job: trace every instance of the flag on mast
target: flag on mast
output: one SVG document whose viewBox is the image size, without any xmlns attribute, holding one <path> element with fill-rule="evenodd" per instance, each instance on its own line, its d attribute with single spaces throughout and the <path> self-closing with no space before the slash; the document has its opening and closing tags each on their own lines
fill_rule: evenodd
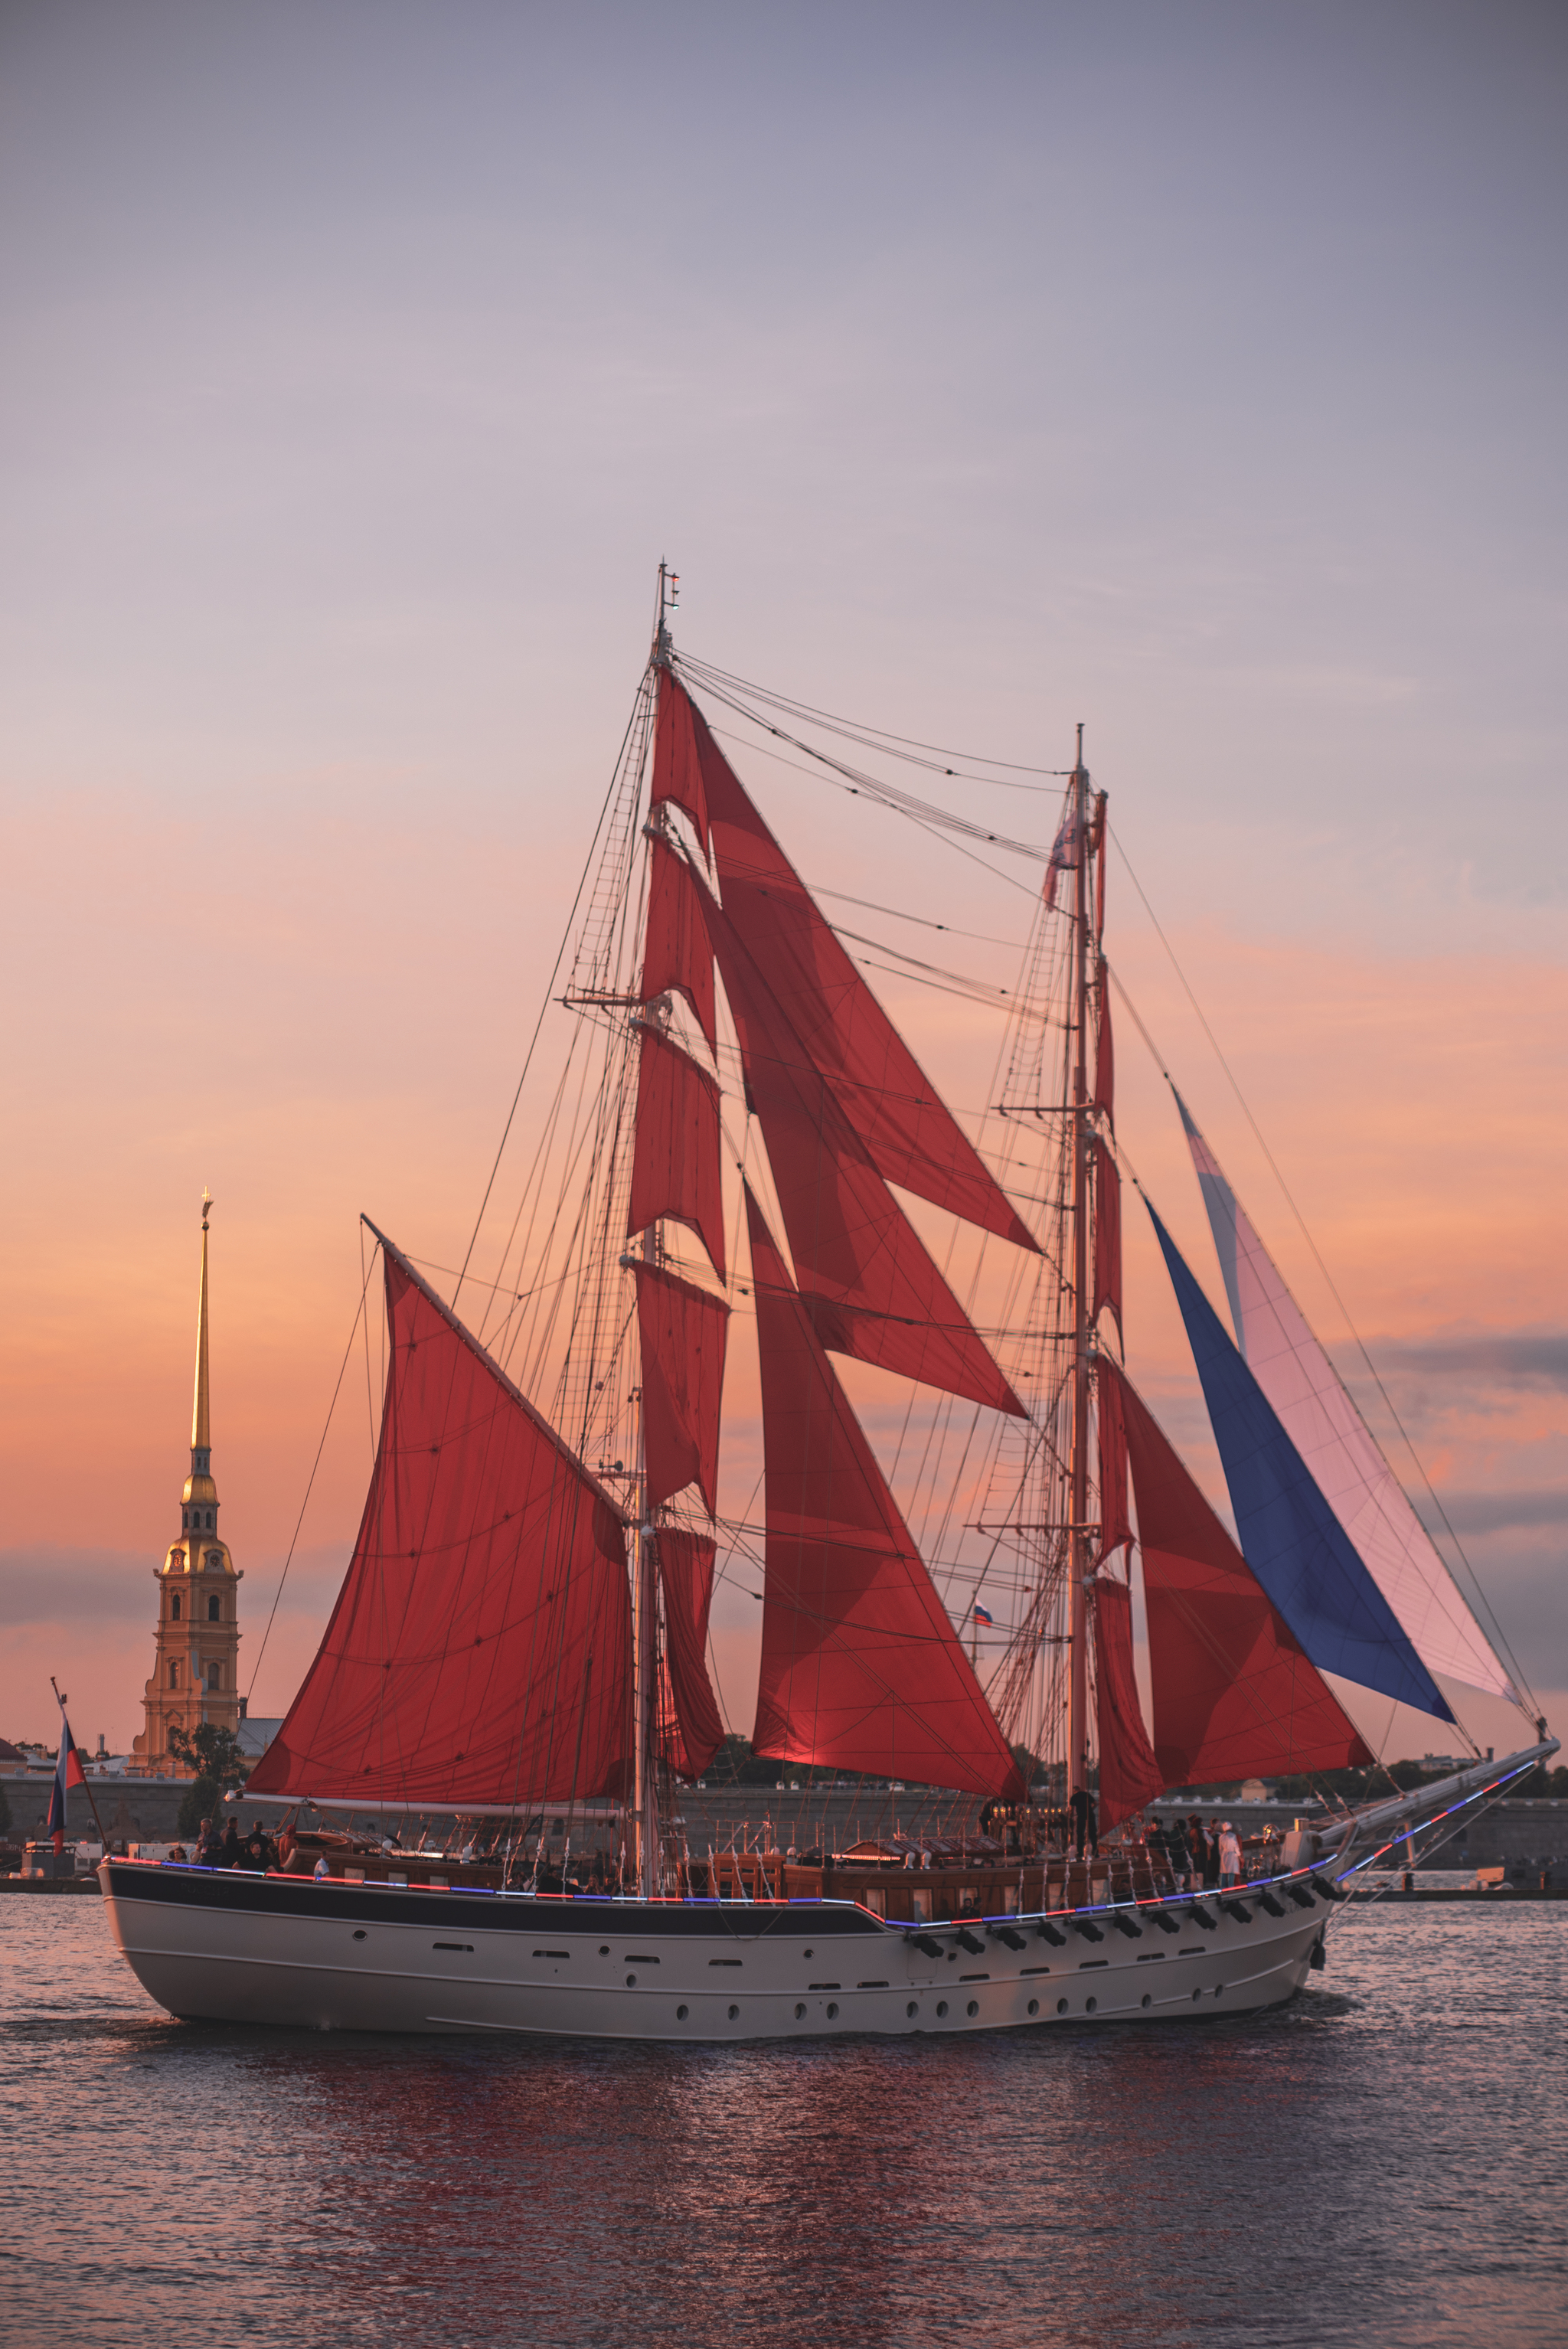
<svg viewBox="0 0 1568 2349">
<path fill-rule="evenodd" d="M 980 1604 L 975 1601 L 973 1611 L 975 1623 L 990 1628 L 994 1622 L 994 1617 Z"/>
<path fill-rule="evenodd" d="M 68 1723 L 62 1706 L 62 1725 L 57 1769 L 52 1785 L 46 1825 L 57 1855 L 63 1853 L 67 1819 L 67 1796 L 70 1787 L 86 1786 L 86 1778 Z"/>
</svg>

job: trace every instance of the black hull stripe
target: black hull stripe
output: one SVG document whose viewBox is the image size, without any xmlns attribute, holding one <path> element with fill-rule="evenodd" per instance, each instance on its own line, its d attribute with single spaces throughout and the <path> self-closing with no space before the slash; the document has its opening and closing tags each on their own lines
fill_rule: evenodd
<svg viewBox="0 0 1568 2349">
<path fill-rule="evenodd" d="M 445 1892 L 223 1870 L 109 1861 L 105 1867 L 110 1897 L 239 1916 L 309 1919 L 469 1929 L 614 1942 L 652 1938 L 706 1939 L 727 1941 L 769 1938 L 882 1937 L 886 1929 L 857 1907 L 803 1903 L 740 1905 L 507 1896 L 456 1889 Z"/>
</svg>

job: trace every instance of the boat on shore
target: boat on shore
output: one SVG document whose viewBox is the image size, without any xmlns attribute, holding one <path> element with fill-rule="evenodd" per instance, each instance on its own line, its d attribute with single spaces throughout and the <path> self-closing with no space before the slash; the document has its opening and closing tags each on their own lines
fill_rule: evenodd
<svg viewBox="0 0 1568 2349">
<path fill-rule="evenodd" d="M 926 1077 L 848 949 L 722 750 L 704 704 L 749 721 L 888 811 L 958 842 L 995 833 L 850 765 L 841 720 L 812 749 L 810 713 L 676 654 L 663 568 L 655 638 L 569 933 L 563 1063 L 492 1279 L 461 1275 L 450 1300 L 366 1217 L 384 1276 L 387 1369 L 375 1464 L 356 1542 L 317 1656 L 248 1791 L 300 1806 L 280 1866 L 224 1868 L 105 1859 L 99 1874 L 118 1945 L 150 1994 L 176 2016 L 330 2029 L 576 2035 L 670 2043 L 924 2033 L 1255 2013 L 1290 1999 L 1318 1964 L 1348 1877 L 1460 1807 L 1493 1801 L 1558 1748 L 1541 1721 L 1517 1754 L 1292 1834 L 1261 1870 L 1214 1883 L 1202 1856 L 1140 1826 L 1171 1788 L 1369 1764 L 1350 1691 L 1456 1721 L 1446 1686 L 1523 1701 L 1177 1096 L 1219 1255 L 1233 1336 L 1147 1201 L 1191 1346 L 1237 1524 L 1232 1537 L 1133 1384 L 1122 1356 L 1121 1204 L 1106 919 L 1106 803 L 1077 750 L 1063 795 L 985 1125 L 974 1140 Z M 678 1806 L 726 1735 L 706 1659 L 715 1575 L 756 1557 L 764 1602 L 754 1751 L 782 1766 L 951 1790 L 944 1833 L 873 1833 L 847 1850 L 690 1849 Z M 762 1521 L 720 1513 L 727 1350 L 735 1316 L 754 1324 L 763 1433 Z M 920 1466 L 902 1507 L 833 1358 L 900 1381 Z M 352 1824 L 389 1809 L 451 1823 L 440 1847 L 404 1849 Z M 1014 1619 L 983 1682 L 975 1630 L 1005 1597 Z M 1134 1669 L 1134 1603 L 1147 1624 L 1151 1719 Z M 947 1224 L 942 1266 L 900 1194 Z M 971 1248 L 964 1296 L 948 1272 Z"/>
</svg>

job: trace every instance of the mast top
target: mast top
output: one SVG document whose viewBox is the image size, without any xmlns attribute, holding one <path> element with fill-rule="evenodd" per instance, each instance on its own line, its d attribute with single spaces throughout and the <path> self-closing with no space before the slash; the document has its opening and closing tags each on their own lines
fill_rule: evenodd
<svg viewBox="0 0 1568 2349">
<path fill-rule="evenodd" d="M 679 576 L 662 560 L 658 567 L 658 599 L 653 659 L 657 666 L 666 666 L 674 653 L 673 640 L 668 625 L 668 617 L 678 606 Z"/>
</svg>

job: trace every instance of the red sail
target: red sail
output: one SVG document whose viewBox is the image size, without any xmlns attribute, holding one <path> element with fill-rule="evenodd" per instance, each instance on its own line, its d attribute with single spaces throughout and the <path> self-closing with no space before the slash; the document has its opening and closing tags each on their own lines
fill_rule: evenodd
<svg viewBox="0 0 1568 2349">
<path fill-rule="evenodd" d="M 1099 1505 L 1101 1524 L 1097 1566 L 1132 1537 L 1128 1499 L 1128 1454 L 1120 1384 L 1113 1372 L 1097 1379 Z"/>
<path fill-rule="evenodd" d="M 799 1040 L 805 1065 L 826 1080 L 881 1176 L 1033 1252 L 1037 1244 L 902 1040 L 715 743 L 702 715 L 673 678 L 661 683 L 661 723 L 665 702 L 686 701 L 726 914 L 746 941 L 768 994 L 776 1000 Z"/>
<path fill-rule="evenodd" d="M 1243 1558 L 1129 1381 L 1102 1356 L 1101 1386 L 1114 1380 L 1120 1389 L 1139 1519 L 1153 1692 L 1155 1749 L 1166 1785 L 1184 1785 L 1366 1764 L 1372 1758 L 1362 1739 L 1263 1590 Z"/>
<path fill-rule="evenodd" d="M 717 1469 L 728 1308 L 723 1299 L 648 1262 L 635 1263 L 648 1505 L 656 1506 L 695 1482 L 710 1515 L 717 1515 Z"/>
<path fill-rule="evenodd" d="M 686 861 L 656 836 L 651 842 L 652 855 L 641 998 L 645 1003 L 670 989 L 687 995 L 710 1050 L 716 1049 L 715 988 L 713 959 L 696 884 Z"/>
<path fill-rule="evenodd" d="M 1019 1771 L 748 1189 L 747 1195 L 763 1398 L 766 1495 L 765 1612 L 754 1748 L 784 1761 L 871 1772 L 1012 1799 L 1023 1792 Z"/>
<path fill-rule="evenodd" d="M 652 808 L 671 802 L 687 814 L 706 855 L 709 854 L 710 841 L 708 810 L 698 732 L 715 759 L 719 755 L 686 691 L 666 667 L 659 677 L 651 800 Z"/>
<path fill-rule="evenodd" d="M 1104 1115 L 1114 1131 L 1114 1046 L 1109 1001 L 1109 971 L 1105 957 L 1099 959 L 1096 997 L 1098 1012 L 1094 1091 L 1091 1108 Z"/>
<path fill-rule="evenodd" d="M 629 1604 L 622 1516 L 593 1478 L 396 1250 L 386 1247 L 390 1354 L 381 1433 L 372 1483 L 349 1569 L 319 1651 L 283 1727 L 248 1782 L 256 1795 L 351 1796 L 356 1802 L 500 1805 L 619 1793 L 628 1770 Z"/>
<path fill-rule="evenodd" d="M 825 1081 L 808 1069 L 798 1038 L 770 1002 L 764 984 L 728 917 L 709 903 L 707 916 L 743 1054 L 750 1105 L 762 1125 L 778 1197 L 797 1269 L 801 1299 L 823 1346 L 1017 1416 L 1024 1411 L 907 1218 L 866 1154 L 858 1134 Z"/>
<path fill-rule="evenodd" d="M 707 1670 L 706 1651 L 716 1553 L 714 1537 L 677 1527 L 661 1527 L 655 1537 L 655 1556 L 664 1600 L 666 1674 L 674 1714 L 673 1733 L 664 1738 L 665 1758 L 677 1774 L 691 1780 L 700 1777 L 725 1740 L 725 1733 Z"/>
<path fill-rule="evenodd" d="M 698 1233 L 721 1279 L 725 1266 L 721 1173 L 719 1094 L 717 1083 L 685 1050 L 649 1023 L 642 1030 L 634 1153 L 627 1232 L 634 1235 L 665 1216 L 684 1221 Z"/>
<path fill-rule="evenodd" d="M 1166 1783 L 1148 1738 L 1138 1692 L 1132 1656 L 1130 1594 L 1127 1585 L 1100 1576 L 1092 1584 L 1099 1775 L 1099 1816 L 1100 1827 L 1109 1829 L 1140 1810 L 1162 1791 Z"/>
<path fill-rule="evenodd" d="M 1098 1134 L 1092 1137 L 1095 1206 L 1093 1238 L 1093 1293 L 1091 1319 L 1108 1307 L 1115 1318 L 1119 1339 L 1121 1333 L 1122 1270 L 1119 1172 L 1104 1141 Z"/>
</svg>

